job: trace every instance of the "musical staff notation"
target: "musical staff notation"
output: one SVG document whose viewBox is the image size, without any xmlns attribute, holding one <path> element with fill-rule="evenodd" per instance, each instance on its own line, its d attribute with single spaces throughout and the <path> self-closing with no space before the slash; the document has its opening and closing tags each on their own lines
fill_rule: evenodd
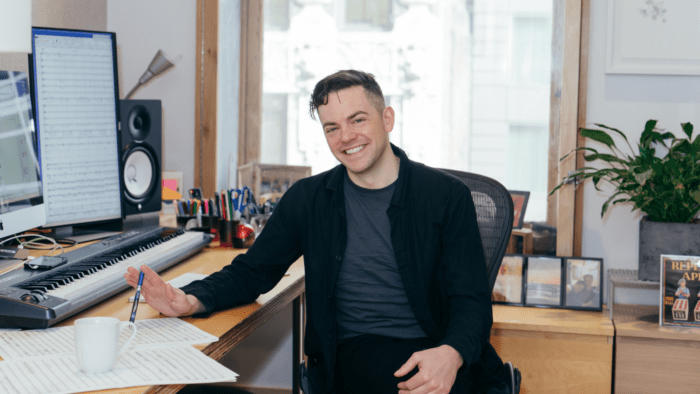
<svg viewBox="0 0 700 394">
<path fill-rule="evenodd" d="M 35 56 L 37 111 L 41 163 L 47 214 L 47 225 L 115 218 L 121 216 L 119 177 L 119 150 L 118 146 L 114 64 L 112 42 L 106 37 L 96 36 L 62 36 L 36 35 L 35 40 Z"/>
</svg>

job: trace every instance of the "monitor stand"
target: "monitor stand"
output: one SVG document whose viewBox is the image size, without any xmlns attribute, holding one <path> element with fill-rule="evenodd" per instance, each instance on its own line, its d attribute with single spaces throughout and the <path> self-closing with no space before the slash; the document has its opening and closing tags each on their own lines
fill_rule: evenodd
<svg viewBox="0 0 700 394">
<path fill-rule="evenodd" d="M 47 236 L 51 237 L 57 240 L 64 240 L 73 241 L 76 243 L 82 243 L 101 239 L 120 234 L 121 232 L 121 220 L 117 220 L 115 221 L 102 223 L 98 225 L 72 226 L 72 225 L 57 227 L 53 228 Z"/>
</svg>

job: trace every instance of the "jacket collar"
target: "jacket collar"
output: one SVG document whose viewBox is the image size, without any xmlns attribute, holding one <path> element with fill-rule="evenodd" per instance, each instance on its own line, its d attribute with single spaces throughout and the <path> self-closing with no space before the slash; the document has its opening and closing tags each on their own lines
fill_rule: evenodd
<svg viewBox="0 0 700 394">
<path fill-rule="evenodd" d="M 407 197 L 407 193 L 410 189 L 409 180 L 409 171 L 411 162 L 404 151 L 393 144 L 390 144 L 392 150 L 395 155 L 399 157 L 400 161 L 399 173 L 394 193 L 391 201 L 391 205 L 401 207 L 405 207 Z M 326 189 L 333 192 L 333 200 L 338 203 L 343 197 L 343 185 L 344 173 L 347 169 L 341 164 L 332 169 L 329 174 L 328 180 L 326 184 Z"/>
</svg>

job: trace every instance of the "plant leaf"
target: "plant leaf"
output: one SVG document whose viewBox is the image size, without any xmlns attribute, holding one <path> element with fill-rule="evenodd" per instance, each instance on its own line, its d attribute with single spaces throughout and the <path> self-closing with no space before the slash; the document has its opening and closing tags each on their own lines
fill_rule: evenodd
<svg viewBox="0 0 700 394">
<path fill-rule="evenodd" d="M 584 155 L 584 160 L 589 161 L 602 160 L 609 163 L 614 162 L 621 163 L 625 163 L 627 162 L 621 159 L 616 156 L 608 154 L 603 154 L 595 153 L 597 154 L 593 154 L 585 156 Z"/>
<path fill-rule="evenodd" d="M 682 128 L 685 133 L 688 137 L 689 141 L 691 139 L 693 131 L 693 126 L 692 124 L 688 122 L 689 123 L 681 123 Z"/>
<path fill-rule="evenodd" d="M 650 120 L 645 123 L 645 128 L 640 138 L 640 143 L 641 143 L 648 146 L 649 141 L 648 141 L 650 137 L 656 126 L 657 122 L 656 120 Z"/>
<path fill-rule="evenodd" d="M 595 124 L 596 126 L 610 130 L 616 132 L 621 136 L 623 137 L 623 139 L 629 143 L 627 138 L 624 133 L 619 130 L 615 128 L 610 127 L 602 124 Z"/>
<path fill-rule="evenodd" d="M 573 153 L 580 151 L 591 151 L 595 153 L 598 153 L 598 151 L 592 148 L 586 147 L 582 147 L 574 149 L 562 157 L 560 158 L 560 162 Z"/>
<path fill-rule="evenodd" d="M 610 147 L 615 146 L 614 142 L 610 135 L 603 131 L 602 130 L 581 128 L 580 133 L 582 136 L 604 144 Z"/>
<path fill-rule="evenodd" d="M 691 197 L 697 202 L 700 203 L 700 190 L 697 190 L 690 192 Z"/>
</svg>

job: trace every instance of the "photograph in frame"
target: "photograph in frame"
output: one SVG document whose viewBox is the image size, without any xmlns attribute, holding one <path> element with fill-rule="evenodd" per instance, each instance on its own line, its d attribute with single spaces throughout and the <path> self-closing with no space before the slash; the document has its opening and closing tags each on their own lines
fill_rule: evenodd
<svg viewBox="0 0 700 394">
<path fill-rule="evenodd" d="M 530 192 L 528 191 L 515 191 L 509 190 L 514 206 L 514 213 L 513 228 L 518 229 L 522 228 Z"/>
<path fill-rule="evenodd" d="M 659 320 L 661 325 L 677 325 L 700 326 L 700 256 L 660 255 L 660 262 L 660 307 Z"/>
<path fill-rule="evenodd" d="M 496 303 L 511 304 L 522 304 L 523 298 L 522 292 L 523 274 L 523 269 L 525 257 L 521 255 L 506 255 L 503 259 L 499 271 L 492 293 L 492 301 Z"/>
<path fill-rule="evenodd" d="M 527 258 L 526 281 L 526 288 L 525 305 L 532 306 L 546 306 L 561 307 L 562 269 L 562 259 L 554 257 L 531 256 Z"/>
<path fill-rule="evenodd" d="M 602 310 L 602 283 L 603 263 L 602 259 L 584 258 L 567 258 L 565 264 L 566 269 L 565 300 L 564 305 L 566 308 Z"/>
</svg>

